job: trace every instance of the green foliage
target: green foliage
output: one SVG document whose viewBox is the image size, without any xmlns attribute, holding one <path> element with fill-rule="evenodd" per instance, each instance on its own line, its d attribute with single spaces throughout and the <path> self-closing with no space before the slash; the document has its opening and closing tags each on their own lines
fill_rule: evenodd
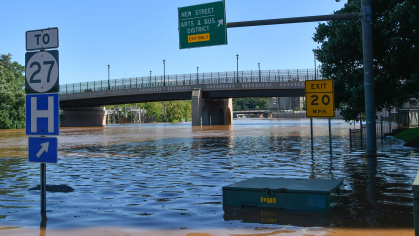
<svg viewBox="0 0 419 236">
<path fill-rule="evenodd" d="M 395 136 L 397 139 L 401 139 L 405 141 L 406 143 L 411 141 L 417 138 L 419 138 L 419 127 L 415 127 L 417 128 L 412 128 L 404 130 L 396 134 Z"/>
<path fill-rule="evenodd" d="M 25 127 L 25 109 L 24 104 L 25 104 L 24 81 L 25 79 L 23 74 L 24 70 L 24 66 L 19 65 L 17 62 L 11 62 L 11 54 L 6 55 L 2 54 L 0 57 L 0 129 L 20 129 Z"/>
<path fill-rule="evenodd" d="M 236 110 L 256 109 L 264 109 L 269 107 L 269 99 L 267 98 L 256 97 L 253 97 L 249 98 L 233 98 L 233 109 Z"/>
<path fill-rule="evenodd" d="M 190 99 L 185 101 L 166 101 L 166 122 L 177 122 L 182 121 L 186 118 L 191 117 L 191 103 Z M 156 122 L 164 122 L 163 103 L 165 102 L 146 102 L 148 103 L 127 104 L 127 107 L 135 107 L 142 108 L 146 109 L 146 116 L 156 116 Z M 116 106 L 120 106 L 122 108 L 121 115 L 125 110 L 125 105 L 111 105 L 107 107 L 106 105 L 107 109 L 112 109 Z"/>
<path fill-rule="evenodd" d="M 140 106 L 145 108 L 147 112 L 146 113 L 147 116 L 156 116 L 156 122 L 163 122 L 163 102 L 150 102 L 146 103 L 141 103 L 139 104 Z"/>
<path fill-rule="evenodd" d="M 185 106 L 183 101 L 169 101 L 171 102 L 166 102 L 166 118 L 168 122 L 172 122 L 181 121 L 183 120 L 181 119 L 185 117 Z"/>
<path fill-rule="evenodd" d="M 419 2 L 415 0 L 376 0 L 372 2 L 373 49 L 375 90 L 375 104 L 377 112 L 383 109 L 389 110 L 393 107 L 397 107 L 409 100 L 409 96 L 417 98 L 419 94 L 419 23 Z M 362 33 L 361 21 L 355 20 L 343 20 L 341 21 L 330 21 L 326 24 L 322 23 L 317 27 L 313 39 L 321 45 L 314 51 L 318 60 L 322 63 L 320 67 L 323 76 L 334 80 L 335 103 L 337 108 L 340 108 L 345 120 L 350 121 L 358 120 L 360 114 L 365 111 L 364 86 Z M 361 12 L 361 0 L 349 0 L 345 7 L 334 13 L 336 14 Z"/>
</svg>

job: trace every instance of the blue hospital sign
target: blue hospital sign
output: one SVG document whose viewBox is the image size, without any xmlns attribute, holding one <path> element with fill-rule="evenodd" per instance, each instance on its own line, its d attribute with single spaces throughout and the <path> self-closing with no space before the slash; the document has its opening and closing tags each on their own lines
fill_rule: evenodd
<svg viewBox="0 0 419 236">
<path fill-rule="evenodd" d="M 55 137 L 29 137 L 28 142 L 28 161 L 30 162 L 43 163 L 57 163 L 57 157 L 58 149 L 57 138 Z"/>
<path fill-rule="evenodd" d="M 38 94 L 26 95 L 26 135 L 59 135 L 59 95 L 55 93 L 53 94 Z"/>
</svg>

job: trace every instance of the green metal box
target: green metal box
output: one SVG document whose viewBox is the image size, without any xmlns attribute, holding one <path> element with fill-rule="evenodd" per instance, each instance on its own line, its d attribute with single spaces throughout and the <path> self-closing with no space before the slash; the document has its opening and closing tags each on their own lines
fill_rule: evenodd
<svg viewBox="0 0 419 236">
<path fill-rule="evenodd" d="M 340 198 L 340 187 L 343 182 L 342 180 L 328 179 L 299 179 L 277 178 L 257 177 L 229 185 L 223 187 L 223 205 L 235 207 L 262 207 L 279 208 L 295 210 L 329 212 L 332 207 L 337 203 Z"/>
</svg>

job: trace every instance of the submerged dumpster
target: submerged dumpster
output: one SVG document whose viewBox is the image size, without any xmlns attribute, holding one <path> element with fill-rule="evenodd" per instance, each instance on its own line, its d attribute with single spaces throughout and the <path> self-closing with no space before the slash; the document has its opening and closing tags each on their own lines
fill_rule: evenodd
<svg viewBox="0 0 419 236">
<path fill-rule="evenodd" d="M 340 187 L 343 182 L 342 180 L 328 179 L 299 179 L 279 178 L 257 177 L 229 185 L 223 187 L 223 205 L 235 207 L 261 207 L 280 208 L 294 210 L 329 212 L 332 207 L 340 200 Z"/>
</svg>

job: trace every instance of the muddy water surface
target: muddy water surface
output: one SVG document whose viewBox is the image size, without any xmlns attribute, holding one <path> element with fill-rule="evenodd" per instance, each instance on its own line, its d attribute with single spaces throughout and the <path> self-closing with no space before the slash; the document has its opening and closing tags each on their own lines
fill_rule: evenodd
<svg viewBox="0 0 419 236">
<path fill-rule="evenodd" d="M 42 223 L 52 232 L 82 228 L 125 228 L 133 230 L 186 230 L 205 229 L 210 231 L 223 230 L 231 234 L 249 230 L 290 233 L 321 235 L 328 231 L 330 227 L 359 228 L 413 228 L 413 197 L 411 185 L 419 167 L 419 149 L 405 148 L 399 140 L 387 139 L 378 143 L 380 157 L 376 159 L 362 157 L 363 151 L 349 150 L 348 130 L 353 127 L 341 121 L 332 121 L 333 155 L 329 154 L 329 140 L 326 120 L 315 120 L 315 154 L 311 154 L 309 120 L 280 120 L 240 119 L 231 126 L 191 127 L 191 123 L 112 126 L 101 128 L 60 128 L 58 164 L 47 164 L 47 223 L 41 222 L 39 196 L 39 164 L 27 163 L 27 137 L 22 130 L 0 130 L 0 234 L 18 233 L 23 229 L 39 228 Z M 236 209 L 222 206 L 222 187 L 251 177 L 316 178 L 342 179 L 344 196 L 331 213 L 298 212 L 256 208 Z"/>
</svg>

